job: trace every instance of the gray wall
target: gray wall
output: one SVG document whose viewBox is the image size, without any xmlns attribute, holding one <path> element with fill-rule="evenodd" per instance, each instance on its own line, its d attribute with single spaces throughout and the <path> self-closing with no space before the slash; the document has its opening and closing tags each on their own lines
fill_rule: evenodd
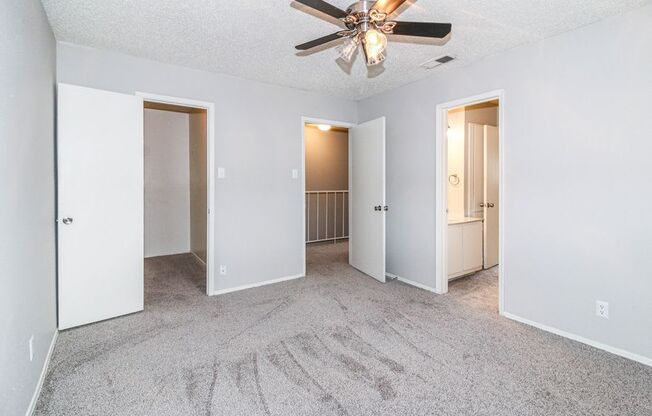
<svg viewBox="0 0 652 416">
<path fill-rule="evenodd" d="M 144 256 L 149 257 L 190 252 L 190 188 L 189 145 L 189 114 L 184 113 L 151 109 L 144 109 L 144 118 Z"/>
<path fill-rule="evenodd" d="M 0 376 L 0 412 L 4 415 L 24 415 L 34 392 L 56 327 L 55 246 L 54 106 L 55 58 L 55 42 L 40 2 L 36 0 L 11 1 L 1 0 L 0 5 L 0 112 L 0 217 L 2 221 L 0 236 Z M 34 335 L 34 361 L 29 361 L 28 341 Z"/>
<path fill-rule="evenodd" d="M 457 70 L 448 72 L 359 102 L 359 121 L 387 116 L 387 177 L 389 212 L 387 231 L 387 271 L 434 288 L 435 282 L 435 105 L 497 89 L 504 89 L 505 136 L 501 138 L 504 152 L 505 310 L 515 315 L 652 358 L 652 303 L 649 298 L 652 291 L 652 220 L 648 213 L 652 198 L 650 191 L 650 161 L 652 146 L 649 125 L 652 84 L 652 5 L 536 43 L 513 49 Z M 610 301 L 610 320 L 595 317 L 595 299 Z"/>
<path fill-rule="evenodd" d="M 190 251 L 206 263 L 207 231 L 207 120 L 207 115 L 205 111 L 200 113 L 192 113 L 189 115 L 190 133 L 190 150 L 189 154 L 190 174 Z"/>
<path fill-rule="evenodd" d="M 226 178 L 215 180 L 215 262 L 229 267 L 227 276 L 216 274 L 215 289 L 226 289 L 272 279 L 301 274 L 303 270 L 303 246 L 302 221 L 303 191 L 300 180 L 291 178 L 292 168 L 300 168 L 303 155 L 301 147 L 302 116 L 350 122 L 357 121 L 357 106 L 355 102 L 322 96 L 298 90 L 160 63 L 122 54 L 62 43 L 57 43 L 57 77 L 60 82 L 131 94 L 139 91 L 213 102 L 216 108 L 215 121 L 216 125 L 215 166 L 226 168 Z"/>
</svg>

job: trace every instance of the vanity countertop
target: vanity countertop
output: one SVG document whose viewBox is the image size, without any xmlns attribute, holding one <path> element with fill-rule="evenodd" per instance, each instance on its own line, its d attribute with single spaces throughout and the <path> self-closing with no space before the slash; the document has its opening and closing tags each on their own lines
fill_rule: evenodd
<svg viewBox="0 0 652 416">
<path fill-rule="evenodd" d="M 468 223 L 480 221 L 483 221 L 483 218 L 477 217 L 458 217 L 454 218 L 449 218 L 448 221 L 448 225 L 451 225 Z"/>
</svg>

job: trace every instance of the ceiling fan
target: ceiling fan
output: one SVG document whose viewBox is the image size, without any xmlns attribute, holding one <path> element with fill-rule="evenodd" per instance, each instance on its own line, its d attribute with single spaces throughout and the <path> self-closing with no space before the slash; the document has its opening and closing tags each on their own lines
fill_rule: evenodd
<svg viewBox="0 0 652 416">
<path fill-rule="evenodd" d="M 346 26 L 346 30 L 342 30 L 320 38 L 295 46 L 299 50 L 308 50 L 313 48 L 341 38 L 347 39 L 339 48 L 340 57 L 350 63 L 360 44 L 368 66 L 377 65 L 385 59 L 384 53 L 387 43 L 386 34 L 433 38 L 444 38 L 451 32 L 451 23 L 406 22 L 389 20 L 388 17 L 407 0 L 380 0 L 374 1 L 362 0 L 352 4 L 345 11 L 322 0 L 294 0 L 299 3 L 338 19 Z"/>
</svg>

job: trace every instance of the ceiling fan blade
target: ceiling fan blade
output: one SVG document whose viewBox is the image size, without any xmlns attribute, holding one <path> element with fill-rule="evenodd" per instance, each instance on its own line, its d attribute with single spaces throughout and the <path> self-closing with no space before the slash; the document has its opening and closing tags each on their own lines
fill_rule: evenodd
<svg viewBox="0 0 652 416">
<path fill-rule="evenodd" d="M 404 3 L 408 0 L 378 0 L 373 8 L 388 15 L 392 13 Z"/>
<path fill-rule="evenodd" d="M 347 16 L 347 14 L 345 11 L 322 0 L 295 0 L 297 2 L 314 9 L 322 12 L 335 18 L 343 18 Z"/>
<path fill-rule="evenodd" d="M 438 38 L 442 38 L 448 35 L 451 31 L 452 25 L 449 23 L 438 23 L 416 22 L 407 22 L 397 21 L 392 33 L 396 35 Z"/>
<path fill-rule="evenodd" d="M 301 50 L 307 50 L 335 40 L 343 37 L 337 32 L 311 41 L 295 46 L 296 49 Z"/>
</svg>

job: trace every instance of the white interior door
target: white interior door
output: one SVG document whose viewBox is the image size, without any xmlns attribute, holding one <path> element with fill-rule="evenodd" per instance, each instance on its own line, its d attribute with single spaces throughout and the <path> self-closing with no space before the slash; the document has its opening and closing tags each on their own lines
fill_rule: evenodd
<svg viewBox="0 0 652 416">
<path fill-rule="evenodd" d="M 484 203 L 484 267 L 489 268 L 498 264 L 499 254 L 499 144 L 498 127 L 484 125 Z"/>
<path fill-rule="evenodd" d="M 364 123 L 350 129 L 350 209 L 349 261 L 352 266 L 366 274 L 380 281 L 385 283 L 385 222 L 386 210 L 385 187 L 385 117 L 377 119 Z"/>
<path fill-rule="evenodd" d="M 59 328 L 64 329 L 142 310 L 143 306 L 143 112 L 142 98 L 128 95 L 63 84 L 58 85 L 58 294 Z"/>
<path fill-rule="evenodd" d="M 465 188 L 466 193 L 465 204 L 465 210 L 467 216 L 476 217 L 483 217 L 484 211 L 481 204 L 485 201 L 484 196 L 484 139 L 485 135 L 484 130 L 484 125 L 473 123 L 467 123 L 467 134 L 465 142 Z"/>
</svg>

